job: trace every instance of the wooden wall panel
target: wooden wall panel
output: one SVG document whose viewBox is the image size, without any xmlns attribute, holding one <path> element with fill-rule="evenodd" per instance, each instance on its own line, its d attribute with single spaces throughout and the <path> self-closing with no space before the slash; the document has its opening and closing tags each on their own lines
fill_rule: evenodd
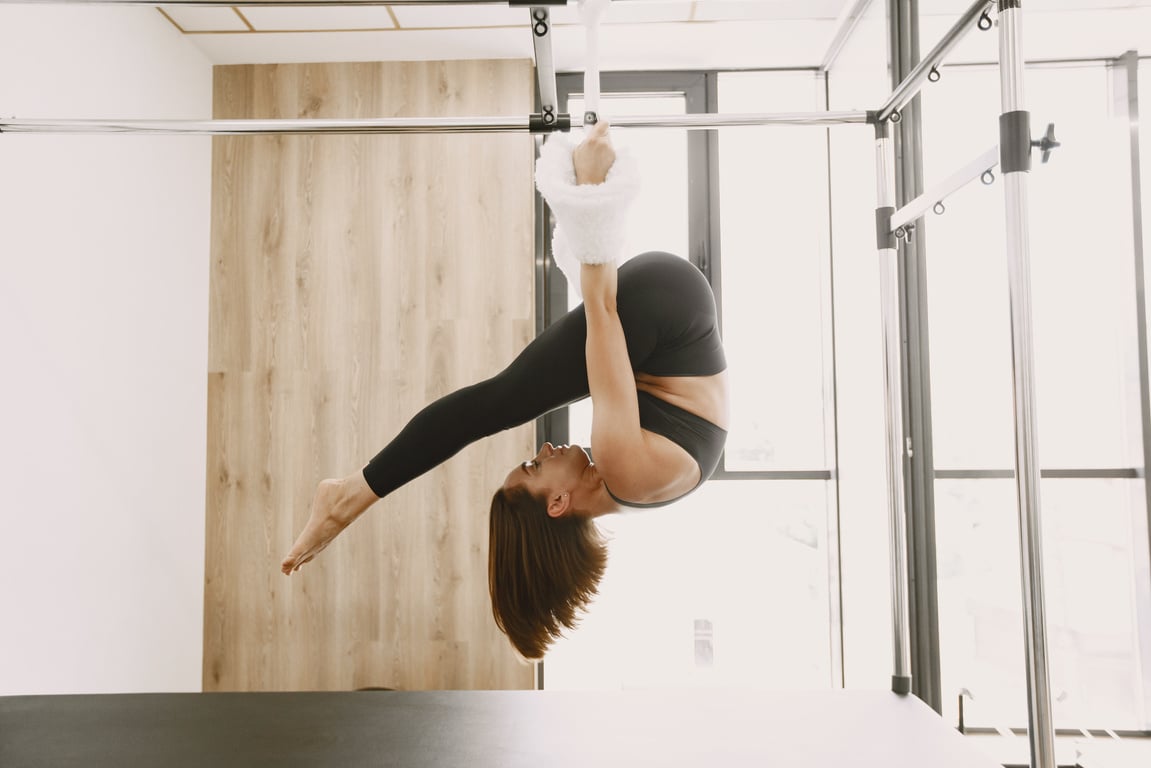
<svg viewBox="0 0 1151 768">
<path fill-rule="evenodd" d="M 214 138 L 204 690 L 503 688 L 531 688 L 533 669 L 517 660 L 491 618 L 486 578 L 488 500 L 507 469 L 534 451 L 531 425 L 477 444 L 379 503 L 318 558 L 289 580 L 277 568 L 303 524 L 318 480 L 358 470 L 429 400 L 497 372 L 534 333 L 532 139 L 527 135 L 218 137 Z M 529 61 L 217 66 L 214 86 L 215 118 L 284 118 L 528 114 L 534 85 Z"/>
</svg>

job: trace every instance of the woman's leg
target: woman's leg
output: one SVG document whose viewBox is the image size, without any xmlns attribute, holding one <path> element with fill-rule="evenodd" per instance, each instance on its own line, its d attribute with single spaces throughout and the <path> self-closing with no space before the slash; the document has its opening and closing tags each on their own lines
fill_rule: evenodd
<svg viewBox="0 0 1151 768">
<path fill-rule="evenodd" d="M 476 440 L 519 425 L 588 395 L 585 352 L 586 320 L 582 307 L 570 312 L 539 335 L 503 371 L 493 377 L 440 398 L 417 413 L 385 448 L 360 471 L 340 480 L 324 480 L 316 491 L 309 520 L 282 564 L 282 571 L 288 575 L 320 553 L 340 532 L 379 499 L 440 464 Z"/>
<path fill-rule="evenodd" d="M 288 574 L 313 558 L 349 524 L 380 498 L 442 463 L 476 440 L 534 420 L 546 413 L 589 396 L 586 363 L 586 318 L 582 304 L 543 331 L 502 372 L 491 378 L 444 396 L 418 412 L 391 442 L 360 471 L 340 480 L 327 480 L 319 485 L 309 521 L 281 567 Z M 634 312 L 621 312 L 631 363 L 637 368 L 647 361 L 660 342 L 664 312 L 657 312 L 640 297 L 647 278 L 629 263 L 620 268 L 618 301 L 621 307 L 630 302 L 637 305 Z M 660 297 L 675 306 L 675 296 Z"/>
</svg>

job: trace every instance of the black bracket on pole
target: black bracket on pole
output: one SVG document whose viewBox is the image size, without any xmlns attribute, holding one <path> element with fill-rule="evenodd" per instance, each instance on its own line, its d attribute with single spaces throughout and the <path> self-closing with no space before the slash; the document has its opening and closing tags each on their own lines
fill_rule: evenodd
<svg viewBox="0 0 1151 768">
<path fill-rule="evenodd" d="M 891 219 L 895 212 L 894 206 L 883 206 L 875 209 L 876 231 L 877 239 L 876 241 L 877 249 L 895 249 L 897 246 L 897 234 L 891 231 Z"/>
<path fill-rule="evenodd" d="M 1041 152 L 1041 162 L 1046 164 L 1052 151 L 1062 145 L 1056 140 L 1054 124 L 1048 124 L 1045 134 L 1040 139 L 1032 140 L 1030 132 L 1030 113 L 1024 109 L 1005 113 L 1000 116 L 1000 152 L 1002 173 L 1029 171 L 1031 167 L 1031 150 L 1037 147 Z"/>
<path fill-rule="evenodd" d="M 562 113 L 555 115 L 550 110 L 545 113 L 536 113 L 529 116 L 529 130 L 531 134 L 552 133 L 557 131 L 566 132 L 571 130 L 571 118 L 570 113 Z"/>
<path fill-rule="evenodd" d="M 1030 113 L 1024 110 L 1017 110 L 1000 114 L 1000 163 L 1003 174 L 1030 171 L 1031 165 Z"/>
</svg>

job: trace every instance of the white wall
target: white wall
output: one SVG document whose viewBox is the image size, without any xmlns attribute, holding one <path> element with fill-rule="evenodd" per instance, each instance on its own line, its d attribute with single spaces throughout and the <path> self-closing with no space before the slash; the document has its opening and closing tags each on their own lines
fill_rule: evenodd
<svg viewBox="0 0 1151 768">
<path fill-rule="evenodd" d="M 201 690 L 207 334 L 210 206 L 210 139 L 206 137 L 68 136 L 0 134 L 0 548 L 0 694 Z M 210 117 L 211 69 L 209 61 L 152 8 L 0 6 L 0 115 L 22 117 Z"/>
</svg>

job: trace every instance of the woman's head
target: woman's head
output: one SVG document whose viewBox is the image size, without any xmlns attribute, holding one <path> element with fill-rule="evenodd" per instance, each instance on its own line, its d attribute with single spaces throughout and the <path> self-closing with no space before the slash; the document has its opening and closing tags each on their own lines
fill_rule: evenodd
<svg viewBox="0 0 1151 768">
<path fill-rule="evenodd" d="M 506 477 L 503 488 L 523 487 L 534 496 L 544 499 L 547 514 L 552 517 L 561 517 L 569 515 L 594 516 L 603 512 L 603 483 L 595 466 L 586 452 L 580 446 L 567 446 L 553 447 L 550 442 L 545 442 L 535 457 L 518 465 Z"/>
<path fill-rule="evenodd" d="M 549 643 L 577 624 L 577 615 L 592 600 L 606 566 L 606 544 L 591 517 L 578 511 L 575 505 L 599 483 L 581 449 L 554 449 L 547 443 L 536 458 L 515 469 L 493 497 L 490 511 L 489 584 L 494 619 L 521 655 L 532 660 L 542 657 Z"/>
</svg>

